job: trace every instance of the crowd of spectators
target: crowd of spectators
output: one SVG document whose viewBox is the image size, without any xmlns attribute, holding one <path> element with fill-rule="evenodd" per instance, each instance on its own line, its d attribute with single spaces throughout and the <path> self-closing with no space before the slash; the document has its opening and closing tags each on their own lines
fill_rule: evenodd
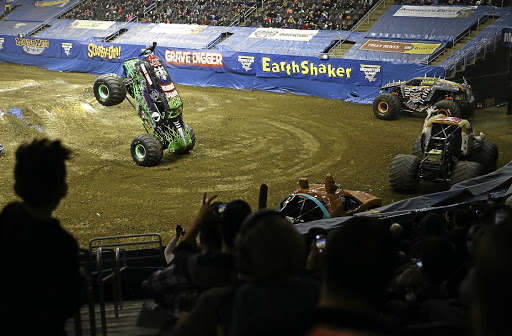
<svg viewBox="0 0 512 336">
<path fill-rule="evenodd" d="M 220 329 L 224 335 L 374 335 L 506 335 L 511 331 L 503 312 L 509 312 L 508 299 L 512 294 L 508 284 L 512 277 L 512 199 L 472 203 L 468 208 L 451 208 L 443 213 L 419 213 L 411 222 L 397 223 L 357 216 L 330 232 L 314 226 L 305 237 L 300 236 L 287 219 L 276 211 L 264 209 L 252 212 L 246 202 L 235 200 L 222 209 L 223 203 L 205 197 L 196 220 L 174 249 L 174 256 L 168 267 L 151 275 L 142 285 L 168 315 L 161 331 L 162 335 L 215 335 Z M 318 247 L 315 236 L 328 233 L 326 248 Z"/>
<path fill-rule="evenodd" d="M 152 311 L 157 311 L 162 321 L 159 335 L 311 335 L 444 335 L 495 336 L 512 334 L 512 326 L 508 321 L 512 294 L 512 197 L 475 202 L 463 207 L 451 207 L 444 212 L 420 212 L 410 221 L 396 222 L 374 217 L 355 216 L 336 228 L 312 227 L 305 236 L 300 235 L 289 219 L 275 210 L 261 209 L 255 211 L 242 199 L 226 203 L 206 194 L 195 220 L 185 231 L 180 227 L 165 250 L 166 267 L 154 272 L 141 284 L 147 298 L 155 302 Z M 20 146 L 16 153 L 15 190 L 23 201 L 8 204 L 0 214 L 0 249 L 6 257 L 5 272 L 0 279 L 0 307 L 3 330 L 9 334 L 34 334 L 66 335 L 63 324 L 83 305 L 86 279 L 79 270 L 77 243 L 52 214 L 67 191 L 65 162 L 71 153 L 60 142 L 43 139 Z M 16 249 L 17 245 L 37 246 L 40 239 L 50 242 L 46 251 L 52 258 L 32 258 L 33 249 Z M 318 238 L 327 234 L 327 243 Z M 22 323 L 30 315 L 30 324 Z"/>
<path fill-rule="evenodd" d="M 227 26 L 234 24 L 257 27 L 266 27 L 300 29 L 348 30 L 374 5 L 374 0 L 268 0 L 264 1 L 248 0 L 201 0 L 197 1 L 187 0 L 106 0 L 97 1 L 87 0 L 65 14 L 60 18 L 69 19 L 119 21 L 133 21 L 151 23 L 170 23 Z"/>
</svg>

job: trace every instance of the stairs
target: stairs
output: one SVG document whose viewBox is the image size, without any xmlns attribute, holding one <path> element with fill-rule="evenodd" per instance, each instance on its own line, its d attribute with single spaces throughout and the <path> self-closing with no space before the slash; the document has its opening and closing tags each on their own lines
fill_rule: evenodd
<svg viewBox="0 0 512 336">
<path fill-rule="evenodd" d="M 395 2 L 391 0 L 381 0 L 374 5 L 374 6 L 366 15 L 361 18 L 351 30 L 355 32 L 367 32 L 373 25 Z M 340 58 L 355 44 L 351 42 L 341 41 L 341 43 L 336 44 L 329 52 L 330 56 L 336 58 Z"/>
<path fill-rule="evenodd" d="M 445 49 L 444 53 L 439 56 L 433 61 L 429 64 L 433 66 L 438 65 L 445 60 L 454 53 L 466 45 L 466 43 L 476 36 L 478 35 L 478 33 L 491 24 L 496 21 L 496 18 L 489 17 L 477 27 L 478 28 L 470 32 L 465 36 L 450 47 Z"/>
<path fill-rule="evenodd" d="M 360 19 L 358 23 L 350 31 L 359 32 L 367 32 L 380 17 L 394 4 L 394 1 L 388 0 L 381 0 L 376 3 L 374 7 L 364 16 Z"/>
<path fill-rule="evenodd" d="M 115 316 L 114 305 L 111 303 L 107 303 L 105 307 L 107 324 L 107 336 L 156 336 L 158 333 L 158 329 L 144 328 L 136 326 L 138 316 L 144 301 L 142 300 L 123 301 L 123 309 L 120 309 L 117 319 Z M 80 315 L 82 331 L 81 330 L 81 335 L 88 336 L 92 335 L 88 307 L 84 306 L 81 310 Z M 99 304 L 95 304 L 95 313 L 96 335 L 103 336 Z M 66 330 L 69 336 L 76 336 L 80 335 L 75 329 L 75 321 L 72 317 L 66 324 Z"/>
</svg>

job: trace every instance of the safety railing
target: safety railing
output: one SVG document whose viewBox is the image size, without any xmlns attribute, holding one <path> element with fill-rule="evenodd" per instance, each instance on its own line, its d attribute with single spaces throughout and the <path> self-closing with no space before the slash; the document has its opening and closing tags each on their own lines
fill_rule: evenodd
<svg viewBox="0 0 512 336">
<path fill-rule="evenodd" d="M 114 315 L 117 319 L 119 315 L 119 310 L 123 308 L 123 295 L 122 291 L 123 285 L 127 283 L 127 277 L 126 272 L 128 268 L 128 260 L 133 261 L 147 260 L 149 258 L 157 260 L 160 267 L 166 266 L 163 251 L 162 240 L 159 234 L 153 233 L 151 234 L 144 234 L 102 237 L 94 238 L 89 241 L 89 252 L 91 256 L 95 255 L 96 259 L 97 282 L 98 292 L 98 299 L 100 307 L 101 328 L 103 336 L 107 336 L 107 321 L 105 303 L 105 283 L 111 281 L 112 285 L 112 297 L 114 308 Z M 142 250 L 142 247 L 151 248 L 155 248 L 155 254 L 149 255 L 132 256 L 128 257 L 128 251 L 132 250 Z M 110 268 L 106 267 L 106 257 L 108 258 Z M 108 275 L 102 275 L 107 271 Z"/>
<path fill-rule="evenodd" d="M 464 70 L 467 65 L 471 65 L 475 63 L 477 59 L 484 59 L 487 52 L 494 52 L 501 37 L 501 32 L 499 31 L 495 33 L 495 34 L 488 38 L 483 38 L 482 41 L 475 45 L 468 48 L 462 49 L 457 52 L 452 59 L 445 60 L 442 64 L 445 69 L 445 78 L 451 78 L 455 76 L 457 72 Z"/>
<path fill-rule="evenodd" d="M 86 273 L 86 288 L 87 304 L 89 316 L 89 328 L 91 336 L 96 336 L 96 329 L 95 308 L 94 293 L 92 284 L 90 280 L 91 276 L 91 260 L 89 250 L 80 248 L 79 251 L 79 257 L 82 271 Z M 74 319 L 74 326 L 75 336 L 83 336 L 82 320 L 80 311 L 75 314 Z"/>
<path fill-rule="evenodd" d="M 377 10 L 391 1 L 392 0 L 380 0 L 369 10 L 362 16 L 359 20 L 350 30 L 355 32 L 359 32 L 359 27 L 364 23 L 370 23 L 370 20 L 374 18 Z"/>
</svg>

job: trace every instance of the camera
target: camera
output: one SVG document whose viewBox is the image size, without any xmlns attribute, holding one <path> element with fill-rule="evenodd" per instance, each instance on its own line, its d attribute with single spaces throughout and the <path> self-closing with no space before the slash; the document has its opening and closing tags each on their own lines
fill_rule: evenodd
<svg viewBox="0 0 512 336">
<path fill-rule="evenodd" d="M 227 203 L 222 203 L 218 205 L 217 211 L 220 215 L 221 214 L 223 213 L 227 205 Z"/>
<path fill-rule="evenodd" d="M 325 234 L 319 234 L 315 236 L 315 243 L 317 248 L 321 253 L 326 246 L 326 238 Z"/>
</svg>

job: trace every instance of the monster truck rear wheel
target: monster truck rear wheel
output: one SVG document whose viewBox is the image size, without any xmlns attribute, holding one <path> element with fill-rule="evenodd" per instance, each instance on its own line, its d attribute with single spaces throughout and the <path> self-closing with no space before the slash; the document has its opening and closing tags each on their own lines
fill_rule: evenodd
<svg viewBox="0 0 512 336">
<path fill-rule="evenodd" d="M 125 84 L 124 79 L 116 74 L 110 73 L 103 75 L 99 76 L 94 82 L 93 89 L 95 97 L 99 103 L 105 106 L 112 106 L 116 105 L 120 103 L 125 99 L 127 90 Z"/>
<path fill-rule="evenodd" d="M 401 110 L 401 104 L 400 100 L 396 95 L 389 93 L 383 93 L 376 97 L 373 103 L 373 108 L 374 114 L 377 118 L 385 120 L 392 120 L 397 118 Z"/>
<path fill-rule="evenodd" d="M 138 136 L 132 141 L 131 148 L 131 154 L 133 159 L 138 165 L 145 166 L 153 166 L 157 165 L 161 162 L 163 155 L 163 148 L 161 142 L 154 136 L 150 134 L 144 134 Z"/>
<path fill-rule="evenodd" d="M 487 142 L 482 143 L 475 143 L 471 146 L 469 155 L 468 160 L 480 163 L 483 167 L 482 174 L 486 174 L 496 170 L 497 166 L 498 154 L 498 150 L 497 146 L 493 143 Z"/>
<path fill-rule="evenodd" d="M 411 193 L 415 191 L 419 182 L 419 177 L 418 179 L 417 173 L 421 159 L 417 156 L 411 155 L 399 154 L 393 159 L 389 173 L 389 182 L 392 189 L 399 192 Z"/>
<path fill-rule="evenodd" d="M 458 161 L 454 166 L 452 171 L 450 183 L 453 185 L 475 177 L 480 176 L 483 170 L 483 166 L 478 162 L 466 161 Z"/>
<path fill-rule="evenodd" d="M 193 129 L 187 124 L 185 126 L 187 132 L 190 136 L 191 141 L 185 148 L 180 150 L 176 150 L 175 154 L 186 154 L 188 153 L 194 148 L 196 139 L 195 133 Z"/>
<path fill-rule="evenodd" d="M 461 110 L 459 106 L 454 102 L 450 100 L 443 100 L 436 102 L 433 106 L 437 108 L 437 114 L 443 114 L 447 116 L 456 117 L 461 117 Z"/>
<path fill-rule="evenodd" d="M 414 142 L 412 154 L 415 156 L 422 158 L 423 156 L 423 151 L 421 142 L 422 140 L 422 136 L 419 136 Z"/>
</svg>

